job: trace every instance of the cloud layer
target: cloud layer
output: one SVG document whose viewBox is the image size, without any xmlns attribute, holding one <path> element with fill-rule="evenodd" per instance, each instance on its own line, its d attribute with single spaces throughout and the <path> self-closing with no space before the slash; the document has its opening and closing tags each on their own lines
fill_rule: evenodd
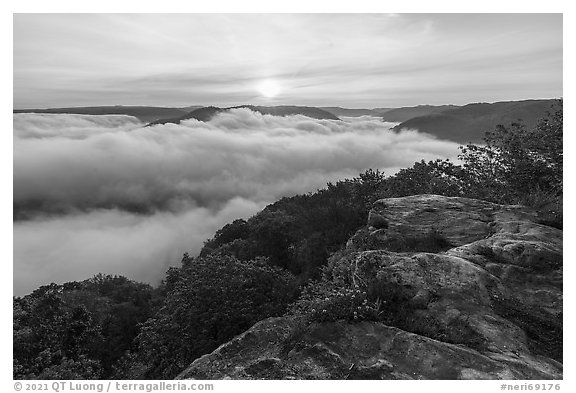
<svg viewBox="0 0 576 393">
<path fill-rule="evenodd" d="M 14 279 L 16 293 L 26 293 L 41 284 L 86 278 L 95 272 L 120 273 L 136 279 L 154 282 L 161 278 L 167 266 L 177 265 L 183 252 L 197 253 L 205 239 L 211 237 L 216 229 L 235 218 L 250 216 L 267 204 L 281 197 L 313 191 L 332 181 L 356 175 L 368 168 L 380 169 L 390 174 L 421 159 L 452 158 L 458 153 L 457 145 L 411 131 L 393 133 L 389 128 L 394 125 L 371 117 L 347 118 L 342 121 L 316 120 L 301 116 L 278 117 L 256 113 L 244 108 L 220 114 L 208 123 L 189 120 L 179 125 L 171 124 L 145 127 L 134 118 L 126 116 L 103 116 L 14 114 L 14 203 L 16 219 L 14 226 Z"/>
<path fill-rule="evenodd" d="M 213 236 L 214 232 L 225 224 L 239 217 L 246 218 L 264 207 L 238 197 L 228 202 L 218 212 L 203 208 L 191 208 L 177 213 L 161 212 L 151 215 L 139 215 L 113 209 L 24 221 L 14 222 L 14 295 L 23 295 L 42 285 L 52 282 L 60 283 L 88 278 L 100 272 L 108 274 L 121 274 L 135 280 L 157 284 L 169 266 L 177 266 L 184 252 L 198 252 L 204 240 Z"/>
</svg>

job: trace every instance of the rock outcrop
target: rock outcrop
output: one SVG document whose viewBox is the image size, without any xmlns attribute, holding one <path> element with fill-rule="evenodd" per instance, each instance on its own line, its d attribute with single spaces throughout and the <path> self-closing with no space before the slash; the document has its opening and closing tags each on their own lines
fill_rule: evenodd
<svg viewBox="0 0 576 393">
<path fill-rule="evenodd" d="M 383 320 L 355 322 L 345 321 L 303 323 L 298 317 L 289 316 L 261 321 L 246 332 L 192 363 L 178 378 L 212 379 L 562 379 L 562 231 L 540 224 L 535 213 L 521 206 L 505 206 L 464 198 L 451 198 L 433 195 L 378 200 L 370 214 L 367 227 L 358 231 L 350 240 L 345 251 L 330 261 L 348 268 L 356 286 L 382 301 Z"/>
</svg>

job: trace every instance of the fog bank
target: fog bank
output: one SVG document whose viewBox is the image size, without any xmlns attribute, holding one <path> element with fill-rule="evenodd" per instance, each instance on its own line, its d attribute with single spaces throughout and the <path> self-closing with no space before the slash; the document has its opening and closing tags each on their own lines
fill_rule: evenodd
<svg viewBox="0 0 576 393">
<path fill-rule="evenodd" d="M 242 108 L 220 114 L 207 123 L 189 119 L 178 125 L 170 124 L 147 127 L 131 116 L 109 116 L 26 114 L 14 114 L 14 204 L 16 220 L 14 224 L 14 276 L 15 294 L 24 294 L 43 284 L 88 278 L 97 272 L 126 275 L 130 278 L 154 283 L 161 279 L 168 266 L 178 265 L 183 252 L 197 253 L 205 240 L 224 224 L 240 217 L 249 217 L 267 204 L 285 196 L 314 191 L 329 182 L 353 176 L 371 167 L 391 174 L 422 159 L 455 158 L 458 152 L 456 143 L 436 140 L 415 131 L 391 132 L 392 124 L 373 117 L 345 118 L 341 121 L 312 119 L 302 116 L 277 117 L 258 113 Z"/>
</svg>

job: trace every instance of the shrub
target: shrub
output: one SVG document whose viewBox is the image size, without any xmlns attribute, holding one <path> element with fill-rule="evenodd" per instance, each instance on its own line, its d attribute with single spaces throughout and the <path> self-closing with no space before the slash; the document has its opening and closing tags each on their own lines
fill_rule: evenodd
<svg viewBox="0 0 576 393">
<path fill-rule="evenodd" d="M 321 322 L 341 320 L 351 321 L 378 320 L 380 316 L 380 302 L 370 302 L 367 297 L 366 293 L 362 290 L 349 287 L 340 287 L 331 282 L 318 282 L 312 283 L 305 288 L 300 298 L 293 306 L 291 310 L 291 314 L 301 315 L 305 315 L 309 321 Z"/>
<path fill-rule="evenodd" d="M 562 195 L 552 190 L 545 190 L 538 187 L 517 199 L 516 203 L 533 208 L 538 214 L 538 222 L 541 224 L 554 227 L 559 229 L 563 229 L 563 206 Z"/>
</svg>

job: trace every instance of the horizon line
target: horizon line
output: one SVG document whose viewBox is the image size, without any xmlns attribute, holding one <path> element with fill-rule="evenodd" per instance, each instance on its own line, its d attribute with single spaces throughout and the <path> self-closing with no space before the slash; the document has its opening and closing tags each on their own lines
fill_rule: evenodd
<svg viewBox="0 0 576 393">
<path fill-rule="evenodd" d="M 65 106 L 43 107 L 26 107 L 18 108 L 13 106 L 12 111 L 40 110 L 69 109 L 85 108 L 112 107 L 144 107 L 184 109 L 190 107 L 207 107 L 230 108 L 241 106 L 267 106 L 271 107 L 290 106 L 325 108 L 338 108 L 354 110 L 375 110 L 383 108 L 390 108 L 394 109 L 424 106 L 456 106 L 460 107 L 472 104 L 492 104 L 504 102 L 536 101 L 543 100 L 562 100 L 563 96 L 559 97 L 535 98 L 512 99 L 493 101 L 479 101 L 469 102 L 465 104 L 456 104 L 452 103 L 436 104 L 423 103 L 412 105 L 393 106 L 357 107 L 352 107 L 337 105 L 312 105 L 290 104 L 280 104 L 244 103 L 229 105 L 207 104 L 175 105 L 171 106 L 147 104 L 101 104 L 73 106 L 63 105 Z"/>
</svg>

